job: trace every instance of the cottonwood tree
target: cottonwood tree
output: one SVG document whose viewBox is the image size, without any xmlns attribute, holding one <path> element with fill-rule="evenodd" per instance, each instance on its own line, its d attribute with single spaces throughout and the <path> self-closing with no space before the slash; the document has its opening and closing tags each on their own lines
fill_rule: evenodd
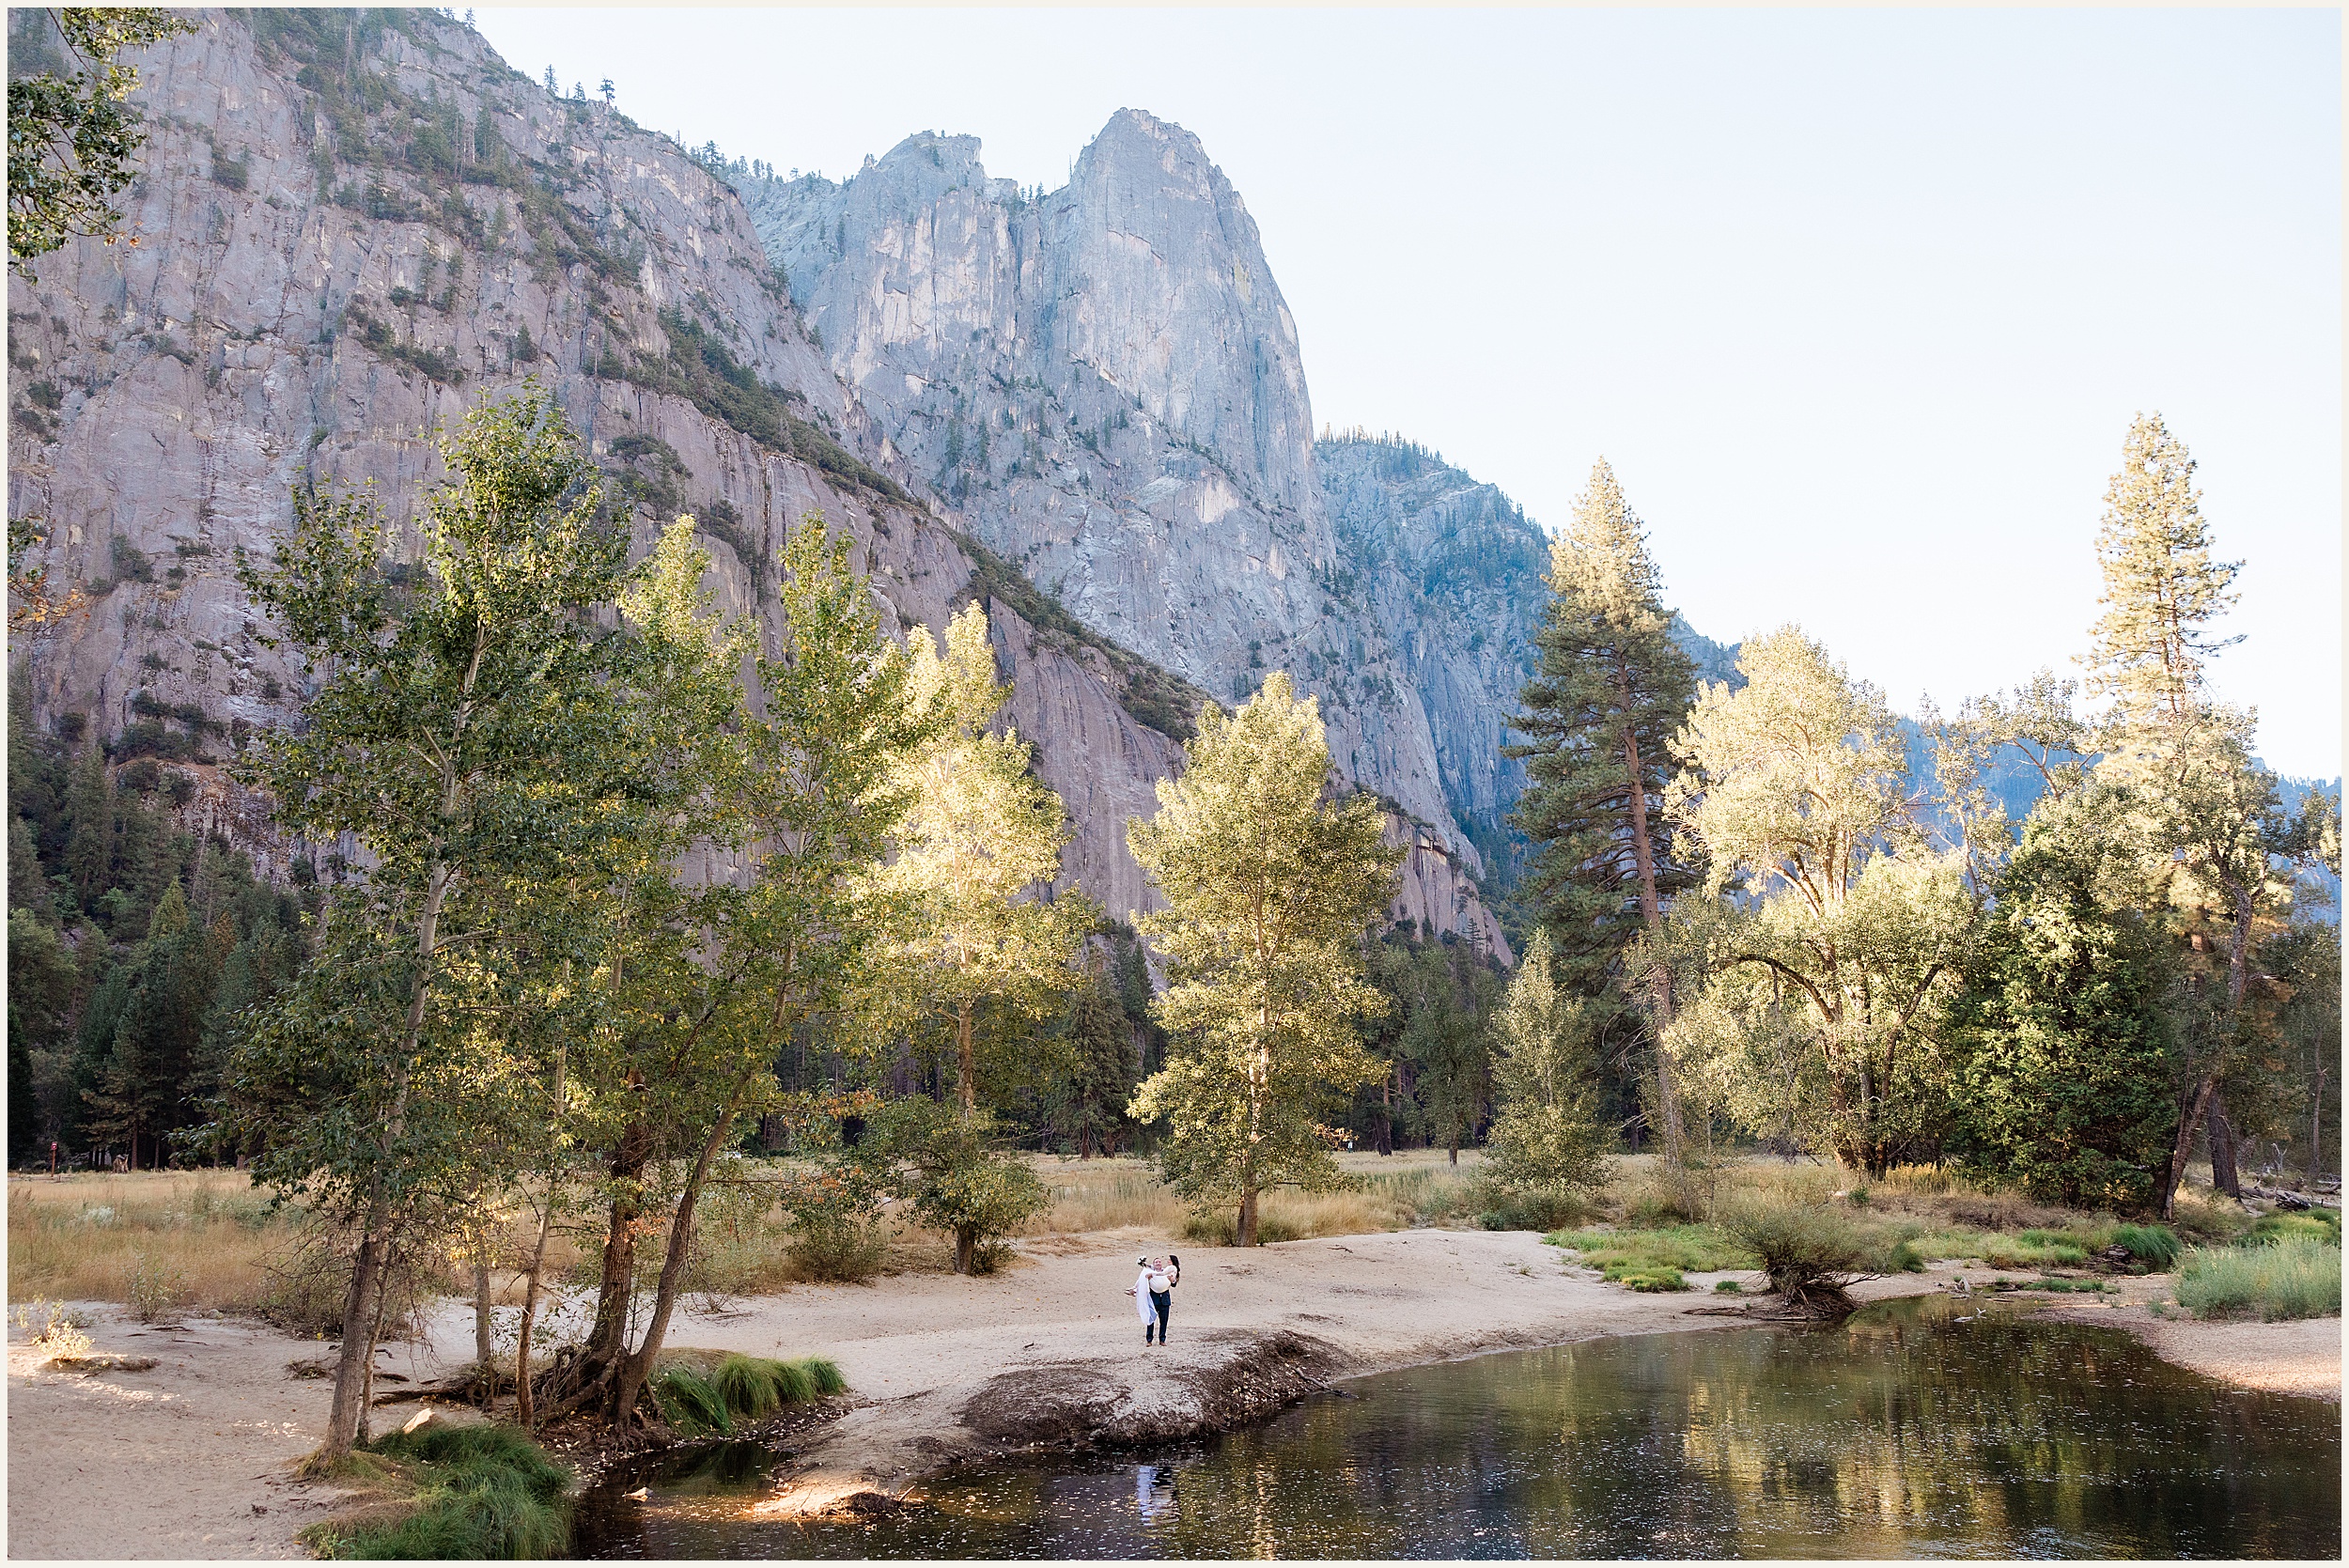
<svg viewBox="0 0 2349 1568">
<path fill-rule="evenodd" d="M 1153 1009 L 1172 1039 L 1167 1064 L 1139 1088 L 1130 1111 L 1139 1120 L 1170 1119 L 1163 1166 L 1169 1180 L 1198 1209 L 1234 1203 L 1237 1245 L 1255 1245 L 1259 1193 L 1274 1182 L 1324 1190 L 1340 1179 L 1318 1116 L 1324 1101 L 1374 1079 L 1380 1070 L 1356 1041 L 1350 1021 L 1384 1004 L 1361 975 L 1361 940 L 1384 913 L 1401 856 L 1383 843 L 1381 811 L 1368 796 L 1325 800 L 1330 762 L 1315 699 L 1298 700 L 1285 675 L 1275 671 L 1250 702 L 1229 716 L 1213 704 L 1204 710 L 1184 774 L 1158 785 L 1159 814 L 1127 826 L 1130 848 L 1169 906 L 1138 923 L 1167 960 L 1171 984 Z"/>
<path fill-rule="evenodd" d="M 1678 942 L 1699 952 L 1703 993 L 1682 1007 L 1666 1034 L 1672 1055 L 1700 1063 L 1733 1113 L 1759 1133 L 1793 1126 L 1833 1151 L 1849 1167 L 1878 1173 L 1934 1131 L 1937 1018 L 1955 989 L 1977 912 L 1965 885 L 1963 855 L 1932 851 L 1909 811 L 1905 748 L 1881 693 L 1851 676 L 1795 627 L 1747 643 L 1738 662 L 1747 687 L 1706 686 L 1672 750 L 1688 768 L 1667 790 L 1666 807 L 1688 843 L 1708 857 L 1707 900 L 1692 900 Z M 1719 904 L 1734 879 L 1744 882 L 1744 906 Z"/>
<path fill-rule="evenodd" d="M 1490 1027 L 1494 1045 L 1492 1069 L 1501 1090 L 1500 1107 L 1487 1137 L 1487 1165 L 1501 1186 L 1536 1195 L 1563 1195 L 1601 1188 L 1610 1177 L 1613 1132 L 1600 1126 L 1595 1111 L 1598 1004 L 1561 986 L 1548 931 L 1536 928 Z"/>
<path fill-rule="evenodd" d="M 927 1018 L 942 1023 L 954 1043 L 958 1112 L 967 1122 L 978 1111 L 977 1032 L 982 1010 L 1037 1024 L 1080 979 L 1074 961 L 1099 911 L 1075 888 L 1049 897 L 1069 835 L 1063 802 L 1032 771 L 1033 747 L 1014 733 L 987 733 L 1011 691 L 997 682 L 985 610 L 975 602 L 950 619 L 942 659 L 923 629 L 913 635 L 908 693 L 914 706 L 940 718 L 938 737 L 907 757 L 894 783 L 911 800 L 890 859 L 874 866 L 866 882 L 876 914 L 890 935 L 874 955 L 880 991 L 916 1029 Z"/>
<path fill-rule="evenodd" d="M 648 876 L 639 884 L 646 912 L 629 918 L 634 954 L 618 995 L 620 1057 L 605 1070 L 606 1094 L 634 1104 L 605 1143 L 610 1203 L 595 1322 L 561 1408 L 597 1401 L 615 1424 L 632 1420 L 685 1280 L 698 1200 L 717 1157 L 775 1086 L 771 1069 L 779 1043 L 838 1016 L 878 933 L 858 907 L 863 874 L 887 846 L 913 801 L 900 776 L 906 757 L 938 734 L 939 719 L 910 700 L 909 658 L 882 635 L 870 582 L 849 567 L 849 540 L 829 538 L 820 517 L 806 516 L 780 548 L 782 629 L 777 655 L 755 658 L 756 695 L 720 729 L 738 737 L 713 768 L 705 840 L 715 848 L 737 844 L 744 864 L 735 879 L 689 892 Z M 640 1237 L 666 1232 L 642 1338 L 629 1344 Z M 677 610 L 679 620 L 698 624 L 700 610 Z"/>
<path fill-rule="evenodd" d="M 353 1236 L 333 1403 L 319 1462 L 338 1461 L 361 1435 L 386 1272 L 405 1241 L 461 1203 L 479 1178 L 479 1108 L 495 1100 L 482 1022 L 514 979 L 499 953 L 500 894 L 519 883 L 566 871 L 559 849 L 573 837 L 568 816 L 607 776 L 595 763 L 612 734 L 609 643 L 593 618 L 623 587 L 625 540 L 600 526 L 578 446 L 552 400 L 534 388 L 474 411 L 443 448 L 450 477 L 430 499 L 423 525 L 427 571 L 417 587 L 395 587 L 381 567 L 385 527 L 370 497 L 297 496 L 294 528 L 268 567 L 240 558 L 240 579 L 318 686 L 299 727 L 275 731 L 253 753 L 247 776 L 274 795 L 283 825 L 316 843 L 352 838 L 366 853 L 366 877 L 338 891 L 322 915 L 319 957 L 241 1042 L 229 1077 L 263 1143 L 255 1176 L 344 1225 Z"/>
<path fill-rule="evenodd" d="M 1698 882 L 1698 871 L 1681 854 L 1662 801 L 1671 768 L 1670 738 L 1686 718 L 1696 688 L 1692 662 L 1671 636 L 1672 613 L 1662 603 L 1660 575 L 1647 550 L 1643 528 L 1603 459 L 1595 466 L 1567 530 L 1553 544 L 1548 580 L 1552 597 L 1537 637 L 1538 662 L 1511 726 L 1529 738 L 1505 752 L 1527 760 L 1529 782 L 1512 820 L 1538 845 L 1528 877 L 1530 897 L 1557 945 L 1557 964 L 1570 985 L 1596 996 L 1611 984 L 1650 1012 L 1656 1031 L 1670 1024 L 1673 1004 L 1667 970 L 1625 971 L 1626 943 L 1660 926 L 1667 897 Z M 1654 1054 L 1656 1110 L 1663 1157 L 1677 1164 L 1685 1141 L 1679 1100 L 1669 1060 Z"/>
</svg>

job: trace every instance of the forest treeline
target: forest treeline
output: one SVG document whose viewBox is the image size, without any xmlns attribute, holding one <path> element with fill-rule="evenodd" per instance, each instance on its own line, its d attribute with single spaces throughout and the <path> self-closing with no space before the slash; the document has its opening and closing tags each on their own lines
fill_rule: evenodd
<svg viewBox="0 0 2349 1568">
<path fill-rule="evenodd" d="M 2155 419 L 2132 428 L 2096 547 L 2107 586 L 2081 686 L 2048 674 L 1923 722 L 1933 755 L 1923 788 L 1885 698 L 1791 625 L 1743 644 L 1737 685 L 1696 681 L 1636 516 L 1602 463 L 1552 551 L 1549 604 L 1512 749 L 1529 764 L 1516 967 L 1455 934 L 1386 925 L 1396 866 L 1375 800 L 1336 789 L 1317 706 L 1275 671 L 1245 704 L 1203 710 L 1183 768 L 1128 840 L 1167 907 L 1125 926 L 1063 878 L 1066 814 L 1010 729 L 981 604 L 895 644 L 847 548 L 810 517 L 780 547 L 768 625 L 714 612 L 690 517 L 632 567 L 594 471 L 554 403 L 533 386 L 468 416 L 420 523 L 422 561 L 392 560 L 372 496 L 303 489 L 274 556 L 239 561 L 240 581 L 306 678 L 303 724 L 240 739 L 230 770 L 272 800 L 299 857 L 284 888 L 185 825 L 210 763 L 107 753 L 84 722 L 10 729 L 10 1157 L 241 1163 L 307 1215 L 339 1292 L 341 1343 L 328 1458 L 363 1434 L 372 1345 L 407 1282 L 446 1259 L 514 1269 L 525 1293 L 512 1368 L 524 1425 L 574 1409 L 632 1420 L 693 1261 L 697 1213 L 754 1184 L 788 1218 L 795 1253 L 848 1277 L 871 1268 L 894 1211 L 953 1235 L 957 1269 L 981 1272 L 1047 1196 L 1021 1150 L 1150 1153 L 1181 1195 L 1252 1244 L 1266 1189 L 1340 1186 L 1335 1148 L 1483 1147 L 1496 1200 L 1534 1217 L 1604 1183 L 1612 1153 L 1645 1141 L 1674 1172 L 1718 1143 L 1757 1141 L 1871 1172 L 1940 1159 L 2060 1202 L 2165 1211 L 2200 1137 L 2226 1187 L 2249 1139 L 2294 1142 L 2315 1170 L 2339 1034 L 2338 924 L 2301 907 L 2295 871 L 2339 865 L 2337 803 L 2317 792 L 2292 815 L 2250 751 L 2254 715 L 2216 702 L 2203 681 L 2235 567 L 2215 558 L 2184 450 Z M 553 1234 L 591 1238 L 595 1312 L 574 1355 L 533 1360 Z M 2019 823 L 1986 782 L 2020 755 L 2044 785 Z"/>
</svg>

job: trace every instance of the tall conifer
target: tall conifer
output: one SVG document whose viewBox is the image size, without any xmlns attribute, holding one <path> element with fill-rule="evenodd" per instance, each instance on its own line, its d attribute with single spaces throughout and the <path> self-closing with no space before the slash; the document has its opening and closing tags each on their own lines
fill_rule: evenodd
<svg viewBox="0 0 2349 1568">
<path fill-rule="evenodd" d="M 1688 714 L 1695 688 L 1694 665 L 1671 636 L 1672 613 L 1662 604 L 1660 576 L 1646 548 L 1644 531 L 1604 459 L 1596 464 L 1567 531 L 1553 545 L 1549 582 L 1553 596 L 1537 639 L 1537 671 L 1519 696 L 1524 710 L 1513 726 L 1528 738 L 1508 753 L 1527 759 L 1530 781 L 1513 821 L 1538 845 L 1529 879 L 1531 896 L 1552 937 L 1562 980 L 1589 995 L 1614 982 L 1653 1007 L 1658 1030 L 1671 1016 L 1672 999 L 1661 979 L 1621 974 L 1622 950 L 1640 932 L 1660 925 L 1663 898 L 1698 880 L 1678 853 L 1660 805 L 1671 765 L 1667 742 Z M 1669 1064 L 1657 1053 L 1657 1118 L 1667 1158 L 1676 1161 L 1682 1141 L 1677 1096 Z"/>
</svg>

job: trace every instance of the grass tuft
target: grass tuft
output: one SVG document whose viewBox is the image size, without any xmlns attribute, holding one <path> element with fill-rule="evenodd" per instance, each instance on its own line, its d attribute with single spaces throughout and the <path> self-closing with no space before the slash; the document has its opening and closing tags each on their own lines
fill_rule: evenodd
<svg viewBox="0 0 2349 1568">
<path fill-rule="evenodd" d="M 2268 1323 L 2339 1314 L 2341 1303 L 2342 1250 L 2308 1236 L 2284 1235 L 2269 1243 L 2221 1249 L 2194 1248 L 2186 1253 L 2178 1270 L 2175 1292 L 2179 1304 L 2201 1318 L 2254 1316 Z"/>
<path fill-rule="evenodd" d="M 1593 1229 L 1551 1234 L 1544 1238 L 1548 1244 L 1576 1250 L 1581 1263 L 1599 1269 L 1608 1281 L 1630 1284 L 1634 1275 L 1655 1280 L 1669 1276 L 1674 1282 L 1632 1285 L 1639 1290 L 1686 1289 L 1681 1273 L 1755 1267 L 1755 1254 L 1719 1227 L 1703 1224 L 1684 1224 L 1657 1229 Z"/>
<path fill-rule="evenodd" d="M 415 1433 L 393 1433 L 353 1454 L 352 1475 L 371 1479 L 382 1493 L 375 1504 L 349 1517 L 314 1526 L 302 1533 L 303 1542 L 324 1558 L 368 1560 L 544 1559 L 565 1556 L 569 1545 L 570 1501 L 566 1495 L 571 1474 L 516 1429 L 504 1426 L 450 1426 L 432 1424 Z"/>
<path fill-rule="evenodd" d="M 2123 1223 L 2113 1229 L 2113 1244 L 2123 1248 L 2136 1259 L 2155 1270 L 2168 1269 L 2176 1260 L 2183 1246 L 2176 1234 L 2164 1225 Z"/>
</svg>

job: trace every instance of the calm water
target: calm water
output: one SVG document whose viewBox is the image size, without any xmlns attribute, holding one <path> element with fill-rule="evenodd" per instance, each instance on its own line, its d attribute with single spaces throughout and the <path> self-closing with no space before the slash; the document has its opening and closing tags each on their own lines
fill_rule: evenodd
<svg viewBox="0 0 2349 1568">
<path fill-rule="evenodd" d="M 1413 1558 L 2060 1556 L 2336 1558 L 2341 1555 L 2341 1410 L 2314 1401 L 2235 1391 L 2163 1364 L 2119 1331 L 2052 1323 L 1929 1298 L 1878 1305 L 1832 1329 L 1749 1328 L 1641 1337 L 1505 1355 L 1359 1379 L 1242 1433 L 1155 1450 L 995 1464 L 925 1483 L 922 1507 L 879 1521 L 795 1524 L 748 1516 L 785 1461 L 751 1443 L 736 1443 L 613 1476 L 583 1503 L 578 1550 L 597 1557 Z M 618 1494 L 649 1483 L 641 1504 Z"/>
</svg>

